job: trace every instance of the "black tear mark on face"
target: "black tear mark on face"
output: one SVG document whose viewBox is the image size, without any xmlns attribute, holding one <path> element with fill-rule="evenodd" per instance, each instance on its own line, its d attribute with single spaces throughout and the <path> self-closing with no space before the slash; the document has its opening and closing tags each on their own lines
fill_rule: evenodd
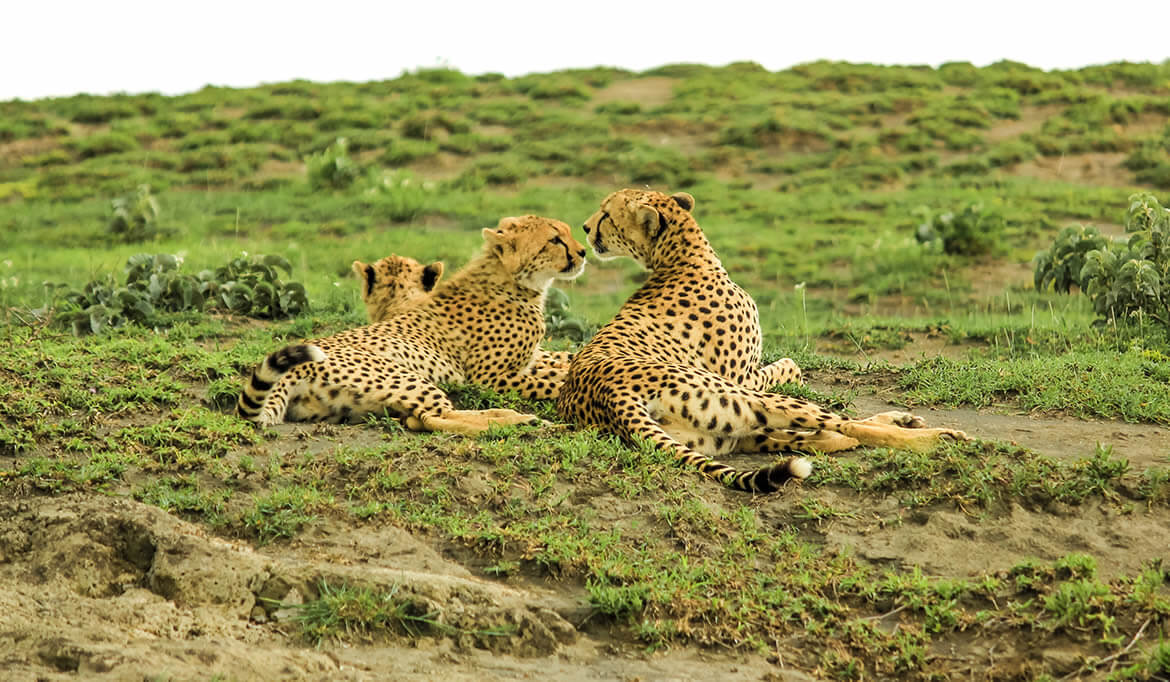
<svg viewBox="0 0 1170 682">
<path fill-rule="evenodd" d="M 601 231 L 601 227 L 604 221 L 610 218 L 609 212 L 605 212 L 598 221 L 595 231 L 593 246 L 595 250 L 599 255 L 605 253 L 609 250 L 604 245 L 602 241 Z"/>
</svg>

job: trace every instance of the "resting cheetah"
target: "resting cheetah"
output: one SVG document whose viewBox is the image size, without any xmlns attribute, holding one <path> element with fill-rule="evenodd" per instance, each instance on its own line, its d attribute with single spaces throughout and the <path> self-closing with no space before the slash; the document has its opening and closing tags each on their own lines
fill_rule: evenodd
<svg viewBox="0 0 1170 682">
<path fill-rule="evenodd" d="M 498 390 L 516 390 L 526 397 L 555 399 L 567 371 L 537 347 L 545 332 L 543 305 L 546 290 L 553 280 L 572 280 L 584 270 L 585 250 L 562 222 L 534 216 L 502 219 L 496 229 L 484 229 L 485 246 L 479 255 L 432 291 L 428 298 L 382 322 L 347 331 L 306 344 L 292 345 L 270 354 L 253 373 L 236 406 L 242 417 L 265 425 L 294 420 L 345 422 L 383 411 L 401 419 L 412 430 L 441 430 L 467 434 L 479 433 L 492 425 L 534 422 L 535 417 L 510 410 L 456 411 L 437 383 L 479 383 Z"/>
<path fill-rule="evenodd" d="M 368 317 L 372 323 L 381 322 L 409 307 L 417 304 L 434 286 L 443 274 L 444 266 L 442 262 L 435 262 L 425 267 L 413 259 L 392 254 L 370 265 L 355 260 L 351 268 L 363 279 L 362 297 L 367 307 Z M 542 360 L 567 370 L 572 358 L 572 353 L 565 351 L 540 351 L 538 353 Z"/>
<path fill-rule="evenodd" d="M 808 449 L 829 453 L 863 444 L 925 449 L 943 438 L 966 439 L 961 431 L 923 428 L 922 419 L 893 411 L 862 420 L 845 419 L 805 400 L 765 392 L 772 384 L 801 379 L 800 369 L 788 358 L 760 369 L 761 336 L 756 305 L 749 295 L 731 280 L 691 213 L 695 199 L 685 192 L 673 195 L 628 189 L 610 194 L 584 225 L 587 239 L 600 259 L 630 256 L 651 271 L 647 281 L 576 355 L 558 399 L 559 415 L 580 424 L 600 427 L 626 438 L 641 437 L 673 453 L 678 460 L 739 491 L 772 492 L 791 477 L 804 478 L 812 471 L 808 461 L 798 456 L 756 471 L 739 471 L 711 457 L 732 452 L 773 452 Z"/>
<path fill-rule="evenodd" d="M 366 264 L 359 260 L 352 261 L 352 270 L 362 281 L 362 295 L 370 321 L 374 323 L 383 321 L 409 306 L 417 304 L 425 294 L 433 289 L 443 275 L 445 265 L 441 262 L 435 262 L 425 266 L 411 258 L 391 254 L 371 264 Z"/>
</svg>

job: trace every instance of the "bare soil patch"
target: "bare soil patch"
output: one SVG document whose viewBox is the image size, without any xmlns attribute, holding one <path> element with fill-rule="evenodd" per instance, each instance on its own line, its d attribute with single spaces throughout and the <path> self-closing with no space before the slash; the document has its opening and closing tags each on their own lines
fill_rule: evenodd
<svg viewBox="0 0 1170 682">
<path fill-rule="evenodd" d="M 1092 456 L 1098 444 L 1113 446 L 1113 454 L 1128 459 L 1133 469 L 1170 465 L 1170 427 L 1151 424 L 1138 424 L 1109 420 L 1084 420 L 1066 416 L 1020 413 L 1007 405 L 984 409 L 962 408 L 938 409 L 911 409 L 924 417 L 929 425 L 960 429 L 977 438 L 1010 442 L 1051 457 L 1066 459 L 1079 459 Z M 817 390 L 839 390 L 846 388 L 853 392 L 853 406 L 858 415 L 865 416 L 891 410 L 907 410 L 907 405 L 897 399 L 898 390 L 890 384 L 868 377 L 858 377 L 841 373 L 821 373 L 808 381 Z M 919 342 L 914 352 L 925 352 Z"/>
<path fill-rule="evenodd" d="M 665 104 L 673 98 L 673 89 L 678 79 L 667 77 L 645 77 L 640 78 L 616 81 L 594 92 L 592 99 L 593 104 L 602 104 L 614 101 L 630 101 L 639 103 L 643 109 L 651 109 Z"/>
<path fill-rule="evenodd" d="M 1123 153 L 1084 153 L 1049 157 L 1041 157 L 1015 165 L 1012 169 L 1012 174 L 1041 179 L 1056 180 L 1096 186 L 1125 186 L 1133 184 L 1133 174 L 1121 165 L 1127 155 Z"/>
</svg>

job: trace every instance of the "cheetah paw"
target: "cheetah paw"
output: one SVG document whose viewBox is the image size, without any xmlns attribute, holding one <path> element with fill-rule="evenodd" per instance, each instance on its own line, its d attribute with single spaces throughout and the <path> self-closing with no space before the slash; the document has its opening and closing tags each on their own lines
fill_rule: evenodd
<svg viewBox="0 0 1170 682">
<path fill-rule="evenodd" d="M 899 411 L 888 411 L 873 416 L 864 421 L 876 423 L 887 424 L 910 429 L 924 428 L 927 422 L 921 417 L 907 412 Z"/>
</svg>

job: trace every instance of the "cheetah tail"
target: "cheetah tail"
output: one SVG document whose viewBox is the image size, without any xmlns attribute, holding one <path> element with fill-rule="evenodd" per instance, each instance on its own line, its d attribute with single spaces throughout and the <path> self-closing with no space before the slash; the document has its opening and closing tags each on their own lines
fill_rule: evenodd
<svg viewBox="0 0 1170 682">
<path fill-rule="evenodd" d="M 326 358 L 325 354 L 318 346 L 299 344 L 287 346 L 269 354 L 260 365 L 254 369 L 237 402 L 237 414 L 243 418 L 252 421 L 257 421 L 274 386 L 284 375 L 296 366 L 309 362 L 323 362 Z"/>
<path fill-rule="evenodd" d="M 811 474 L 812 468 L 810 462 L 802 457 L 792 457 L 783 462 L 756 470 L 738 471 L 712 460 L 708 460 L 708 467 L 700 466 L 704 474 L 714 477 L 728 487 L 740 491 L 758 493 L 770 493 L 779 490 L 781 486 L 789 480 L 806 478 Z"/>
</svg>

